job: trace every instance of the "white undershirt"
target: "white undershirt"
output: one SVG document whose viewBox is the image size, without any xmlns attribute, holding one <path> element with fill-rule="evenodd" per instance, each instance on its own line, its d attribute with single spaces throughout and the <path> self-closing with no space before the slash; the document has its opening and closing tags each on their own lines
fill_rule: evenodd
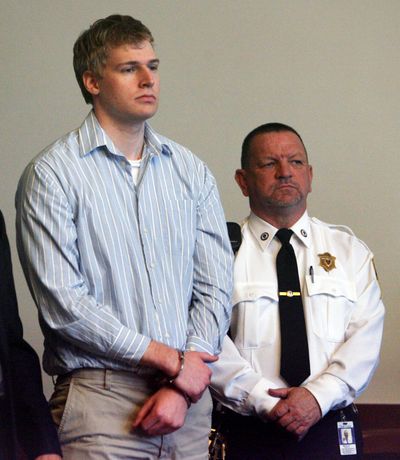
<svg viewBox="0 0 400 460">
<path fill-rule="evenodd" d="M 142 161 L 142 157 L 141 159 L 135 160 L 128 160 L 132 167 L 131 170 L 131 174 L 135 185 L 137 185 L 138 178 L 139 176 L 140 168 Z"/>
</svg>

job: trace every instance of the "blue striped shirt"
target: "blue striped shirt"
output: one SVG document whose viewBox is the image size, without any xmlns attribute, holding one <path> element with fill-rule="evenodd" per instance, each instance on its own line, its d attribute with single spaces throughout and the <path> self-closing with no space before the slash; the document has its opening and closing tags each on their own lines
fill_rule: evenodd
<svg viewBox="0 0 400 460">
<path fill-rule="evenodd" d="M 114 145 L 91 112 L 80 128 L 66 135 L 40 153 L 26 168 L 20 180 L 16 196 L 17 218 L 17 244 L 20 258 L 31 292 L 39 310 L 39 318 L 45 338 L 44 367 L 50 375 L 61 374 L 82 367 L 104 367 L 114 369 L 130 369 L 137 366 L 151 339 L 179 349 L 190 349 L 218 353 L 229 323 L 232 268 L 232 258 L 223 212 L 214 178 L 203 162 L 182 146 L 156 133 L 146 123 L 145 132 L 145 148 L 138 184 L 134 184 L 129 163 Z"/>
</svg>

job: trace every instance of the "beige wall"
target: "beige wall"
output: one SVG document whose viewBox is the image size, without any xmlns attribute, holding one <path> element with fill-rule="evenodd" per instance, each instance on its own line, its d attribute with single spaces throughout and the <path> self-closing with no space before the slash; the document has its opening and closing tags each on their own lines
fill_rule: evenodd
<svg viewBox="0 0 400 460">
<path fill-rule="evenodd" d="M 29 159 L 54 139 L 80 124 L 87 111 L 73 75 L 71 48 L 78 34 L 96 19 L 117 12 L 138 16 L 154 32 L 161 62 L 162 104 L 152 124 L 165 134 L 188 146 L 206 161 L 216 175 L 228 219 L 239 220 L 247 213 L 247 204 L 233 181 L 234 170 L 238 166 L 241 142 L 245 134 L 255 126 L 268 121 L 282 121 L 293 125 L 302 135 L 308 147 L 315 174 L 314 190 L 310 200 L 310 213 L 326 221 L 347 224 L 374 250 L 387 313 L 381 364 L 369 388 L 361 399 L 366 402 L 400 403 L 399 314 L 399 207 L 400 135 L 399 124 L 400 102 L 399 82 L 400 68 L 400 1 L 335 0 L 252 1 L 136 0 L 0 0 L 0 56 L 1 60 L 0 93 L 0 135 L 1 157 L 0 205 L 4 213 L 13 250 L 15 278 L 26 336 L 40 353 L 42 348 L 42 337 L 38 328 L 35 309 L 21 272 L 15 250 L 14 213 L 13 200 L 18 178 Z M 47 394 L 50 390 L 50 379 L 46 378 Z"/>
</svg>

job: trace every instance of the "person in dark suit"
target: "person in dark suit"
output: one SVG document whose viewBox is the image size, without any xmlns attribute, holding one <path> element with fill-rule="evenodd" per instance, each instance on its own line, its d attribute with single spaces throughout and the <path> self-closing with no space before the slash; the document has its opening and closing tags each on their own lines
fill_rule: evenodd
<svg viewBox="0 0 400 460">
<path fill-rule="evenodd" d="M 12 272 L 11 254 L 3 216 L 0 210 L 0 460 L 13 460 L 21 458 L 26 458 L 30 460 L 61 460 L 61 454 L 57 434 L 43 392 L 39 359 L 33 349 L 23 338 L 23 331 L 21 321 L 18 314 L 18 308 Z"/>
</svg>

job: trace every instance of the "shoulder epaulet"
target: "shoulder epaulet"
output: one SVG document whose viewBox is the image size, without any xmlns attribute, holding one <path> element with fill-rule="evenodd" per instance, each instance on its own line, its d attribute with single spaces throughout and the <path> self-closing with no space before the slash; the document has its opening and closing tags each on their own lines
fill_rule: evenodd
<svg viewBox="0 0 400 460">
<path fill-rule="evenodd" d="M 343 232 L 354 237 L 361 245 L 365 247 L 366 250 L 372 254 L 372 252 L 368 246 L 364 241 L 357 237 L 350 227 L 344 225 L 338 224 L 332 224 L 324 222 L 312 216 L 311 220 L 315 223 L 319 225 L 322 225 L 329 228 L 334 230 L 338 230 Z"/>
<path fill-rule="evenodd" d="M 344 225 L 338 224 L 333 224 L 324 222 L 314 217 L 312 217 L 311 220 L 316 223 L 320 225 L 322 225 L 332 229 L 336 229 L 337 230 L 342 231 L 350 235 L 355 236 L 354 232 L 352 231 L 350 227 Z"/>
</svg>

